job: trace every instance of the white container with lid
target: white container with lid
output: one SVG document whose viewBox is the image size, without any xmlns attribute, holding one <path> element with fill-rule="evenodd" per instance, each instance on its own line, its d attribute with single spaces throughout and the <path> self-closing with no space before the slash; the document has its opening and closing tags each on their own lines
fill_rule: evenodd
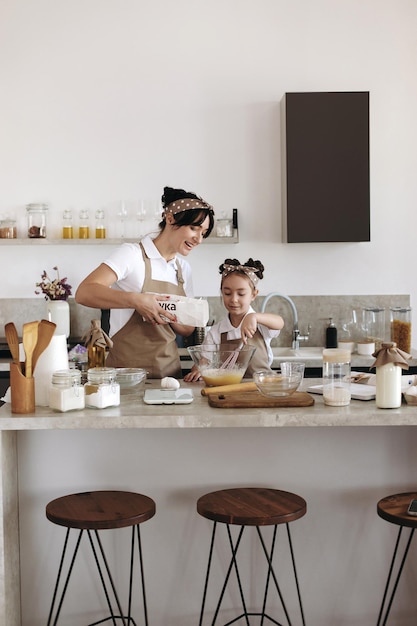
<svg viewBox="0 0 417 626">
<path fill-rule="evenodd" d="M 107 367 L 98 367 L 88 369 L 87 376 L 87 381 L 84 386 L 85 394 L 85 403 L 86 407 L 97 408 L 104 408 L 112 406 L 118 406 L 120 403 L 120 385 L 116 381 L 116 369 Z"/>
<path fill-rule="evenodd" d="M 351 375 L 351 354 L 350 350 L 335 348 L 323 349 L 323 397 L 325 405 L 334 406 L 345 406 L 349 404 L 351 399 L 350 383 Z"/>
<path fill-rule="evenodd" d="M 85 401 L 84 388 L 81 384 L 81 371 L 73 369 L 55 371 L 52 375 L 52 380 L 49 392 L 49 406 L 54 410 L 64 412 L 85 408 Z"/>
</svg>

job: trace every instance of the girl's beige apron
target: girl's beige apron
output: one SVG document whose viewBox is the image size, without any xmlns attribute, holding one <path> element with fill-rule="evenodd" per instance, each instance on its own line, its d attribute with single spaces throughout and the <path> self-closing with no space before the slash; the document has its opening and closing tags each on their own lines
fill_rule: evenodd
<svg viewBox="0 0 417 626">
<path fill-rule="evenodd" d="M 252 376 L 255 371 L 267 369 L 269 370 L 270 368 L 267 350 L 264 339 L 258 329 L 253 336 L 248 342 L 249 346 L 256 347 L 256 351 L 254 353 L 245 373 L 246 378 Z M 241 342 L 241 339 L 227 340 L 227 332 L 225 332 L 221 334 L 221 345 L 226 346 L 231 349 L 237 349 Z M 236 362 L 239 363 L 239 357 Z"/>
<path fill-rule="evenodd" d="M 166 376 L 181 377 L 181 367 L 176 340 L 176 336 L 169 324 L 155 325 L 143 321 L 142 316 L 135 311 L 125 325 L 112 337 L 113 344 L 105 364 L 110 367 L 139 367 L 147 370 L 149 378 L 162 378 Z M 151 263 L 144 250 L 143 246 L 140 244 L 145 266 L 145 276 L 142 293 L 151 292 L 163 294 L 186 295 L 183 286 L 184 281 L 179 263 L 176 260 L 176 267 L 178 286 L 168 282 L 152 279 Z"/>
</svg>

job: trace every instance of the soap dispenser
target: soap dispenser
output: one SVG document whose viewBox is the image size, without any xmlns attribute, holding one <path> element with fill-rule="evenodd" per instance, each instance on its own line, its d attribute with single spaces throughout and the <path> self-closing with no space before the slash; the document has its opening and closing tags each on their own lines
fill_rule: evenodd
<svg viewBox="0 0 417 626">
<path fill-rule="evenodd" d="M 329 323 L 326 329 L 326 348 L 337 348 L 338 343 L 337 340 L 337 329 L 334 323 L 332 318 L 329 318 Z"/>
</svg>

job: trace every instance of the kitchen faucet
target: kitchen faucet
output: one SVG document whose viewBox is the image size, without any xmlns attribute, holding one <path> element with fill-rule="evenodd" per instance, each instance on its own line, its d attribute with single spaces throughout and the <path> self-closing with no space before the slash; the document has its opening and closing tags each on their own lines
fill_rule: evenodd
<svg viewBox="0 0 417 626">
<path fill-rule="evenodd" d="M 308 341 L 311 327 L 312 326 L 308 325 L 307 335 L 300 335 L 300 331 L 298 325 L 298 313 L 295 304 L 292 299 L 288 296 L 277 292 L 272 292 L 265 297 L 261 307 L 261 312 L 265 312 L 266 307 L 269 301 L 273 297 L 278 297 L 284 299 L 290 306 L 292 310 L 293 316 L 293 322 L 292 341 L 291 348 L 294 350 L 298 350 L 300 346 L 300 341 Z"/>
</svg>

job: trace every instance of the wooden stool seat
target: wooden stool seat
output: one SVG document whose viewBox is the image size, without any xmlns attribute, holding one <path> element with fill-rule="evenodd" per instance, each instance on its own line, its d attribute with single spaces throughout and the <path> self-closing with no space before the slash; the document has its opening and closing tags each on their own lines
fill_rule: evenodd
<svg viewBox="0 0 417 626">
<path fill-rule="evenodd" d="M 150 498 L 141 494 L 122 491 L 93 491 L 63 496 L 52 501 L 46 506 L 46 516 L 53 523 L 70 528 L 81 529 L 113 529 L 133 526 L 149 520 L 155 515 L 155 502 Z"/>
<path fill-rule="evenodd" d="M 46 517 L 53 523 L 67 528 L 66 535 L 48 619 L 47 626 L 56 626 L 81 541 L 84 532 L 88 535 L 90 545 L 100 578 L 108 608 L 109 616 L 98 620 L 89 626 L 95 626 L 111 620 L 114 625 L 118 619 L 124 624 L 137 625 L 132 616 L 132 586 L 134 574 L 135 544 L 137 545 L 142 592 L 144 620 L 145 626 L 148 624 L 142 551 L 140 531 L 140 525 L 154 516 L 156 508 L 154 500 L 144 495 L 132 492 L 114 491 L 94 491 L 65 495 L 49 502 L 46 507 Z M 123 611 L 100 536 L 100 531 L 121 529 L 131 527 L 130 558 L 130 568 L 127 612 Z M 72 555 L 66 559 L 71 529 L 78 532 Z M 64 581 L 64 563 L 68 562 Z M 110 588 L 113 595 L 111 600 Z"/>
<path fill-rule="evenodd" d="M 275 525 L 292 522 L 305 515 L 307 506 L 305 500 L 296 494 L 284 491 L 266 488 L 236 488 L 212 492 L 202 496 L 197 503 L 197 510 L 200 515 L 215 522 L 247 526 L 258 526 Z"/>
<path fill-rule="evenodd" d="M 407 512 L 410 501 L 417 498 L 417 492 L 406 492 L 387 496 L 380 500 L 377 504 L 377 514 L 384 520 L 388 522 L 399 526 L 397 538 L 390 566 L 387 580 L 378 617 L 377 626 L 385 626 L 387 622 L 403 569 L 409 550 L 417 524 L 417 517 L 408 514 Z M 403 542 L 404 547 L 402 556 L 398 555 L 401 544 L 402 533 L 404 528 L 409 528 L 410 530 L 408 535 Z M 393 579 L 396 564 L 397 566 L 397 573 L 394 582 Z M 390 596 L 388 601 L 389 592 Z"/>
<path fill-rule="evenodd" d="M 250 616 L 260 617 L 262 625 L 266 619 L 280 626 L 282 625 L 267 613 L 267 599 L 270 583 L 274 583 L 288 624 L 291 624 L 289 616 L 273 565 L 273 559 L 277 533 L 277 527 L 285 524 L 302 623 L 305 626 L 305 622 L 289 524 L 305 515 L 307 508 L 306 501 L 296 494 L 280 490 L 260 487 L 241 487 L 215 491 L 201 496 L 197 502 L 197 512 L 202 516 L 214 522 L 211 541 L 200 616 L 199 626 L 203 626 L 205 608 L 218 522 L 225 525 L 231 553 L 231 558 L 210 626 L 215 625 L 232 571 L 235 572 L 243 612 L 227 622 L 224 626 L 237 622 L 244 618 L 248 626 Z M 245 527 L 254 527 L 261 548 L 266 560 L 267 567 L 262 608 L 256 611 L 248 611 L 241 574 L 239 570 L 237 557 Z M 268 548 L 264 535 L 267 531 L 272 537 Z M 273 530 L 269 531 L 260 527 L 273 526 Z M 231 527 L 233 525 L 241 527 L 232 532 Z"/>
</svg>

